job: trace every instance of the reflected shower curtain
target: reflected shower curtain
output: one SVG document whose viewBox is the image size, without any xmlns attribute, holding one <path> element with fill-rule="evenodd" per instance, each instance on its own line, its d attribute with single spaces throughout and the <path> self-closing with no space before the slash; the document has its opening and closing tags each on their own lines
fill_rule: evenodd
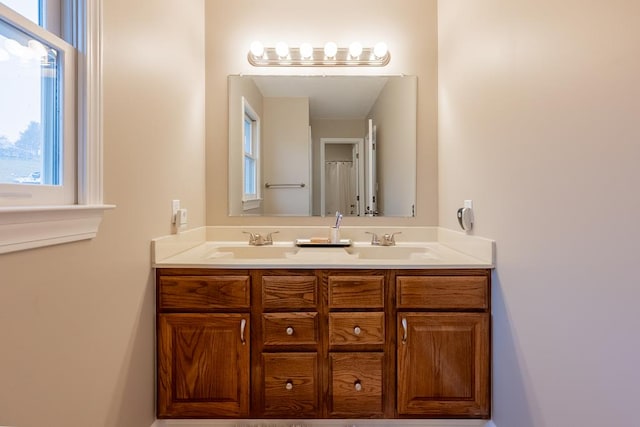
<svg viewBox="0 0 640 427">
<path fill-rule="evenodd" d="M 329 216 L 334 215 L 337 210 L 346 215 L 357 215 L 356 206 L 356 190 L 355 169 L 351 161 L 327 161 L 325 164 L 325 214 Z"/>
</svg>

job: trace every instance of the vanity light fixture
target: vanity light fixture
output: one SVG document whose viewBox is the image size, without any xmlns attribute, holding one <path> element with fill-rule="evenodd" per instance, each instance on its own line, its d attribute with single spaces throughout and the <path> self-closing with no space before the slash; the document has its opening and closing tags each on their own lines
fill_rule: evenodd
<svg viewBox="0 0 640 427">
<path fill-rule="evenodd" d="M 275 47 L 266 47 L 259 41 L 254 41 L 250 46 L 248 54 L 248 60 L 250 64 L 257 67 L 278 66 L 307 66 L 311 67 L 332 66 L 354 67 L 359 66 L 386 66 L 390 60 L 390 55 L 386 43 L 382 42 L 378 43 L 373 47 L 365 47 L 359 42 L 354 42 L 347 48 L 341 48 L 334 42 L 328 42 L 321 48 L 315 48 L 308 43 L 303 43 L 296 47 L 289 47 L 285 42 L 278 42 Z"/>
</svg>

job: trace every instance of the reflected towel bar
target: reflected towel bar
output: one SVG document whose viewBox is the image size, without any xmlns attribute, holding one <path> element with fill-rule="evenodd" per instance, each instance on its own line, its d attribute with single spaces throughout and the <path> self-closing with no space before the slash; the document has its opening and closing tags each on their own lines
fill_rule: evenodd
<svg viewBox="0 0 640 427">
<path fill-rule="evenodd" d="M 265 188 L 269 189 L 270 188 L 304 188 L 306 184 L 302 183 L 296 184 L 275 184 L 265 183 Z"/>
</svg>

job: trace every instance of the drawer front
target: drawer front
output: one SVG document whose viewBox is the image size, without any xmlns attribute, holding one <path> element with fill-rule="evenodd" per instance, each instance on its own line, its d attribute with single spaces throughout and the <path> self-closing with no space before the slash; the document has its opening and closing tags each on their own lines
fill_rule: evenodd
<svg viewBox="0 0 640 427">
<path fill-rule="evenodd" d="M 172 309 L 203 310 L 231 308 L 236 309 L 250 309 L 250 278 L 246 275 L 222 275 L 220 276 L 164 276 L 159 278 L 158 304 L 160 309 Z"/>
<path fill-rule="evenodd" d="M 318 341 L 318 329 L 317 320 L 318 316 L 316 312 L 305 312 L 301 313 L 271 313 L 263 314 L 263 333 L 265 346 L 316 345 Z"/>
<path fill-rule="evenodd" d="M 475 309 L 484 310 L 489 308 L 489 296 L 488 279 L 483 276 L 396 276 L 397 288 L 397 308 L 457 309 Z"/>
<path fill-rule="evenodd" d="M 318 362 L 316 353 L 277 353 L 273 354 L 263 353 L 262 357 L 264 369 L 264 402 L 263 415 L 268 416 L 274 416 L 286 418 L 314 418 L 319 416 L 318 405 Z"/>
<path fill-rule="evenodd" d="M 307 308 L 312 309 L 316 308 L 318 303 L 318 293 L 317 278 L 314 276 L 262 276 L 262 299 L 263 307 L 267 309 L 303 309 Z"/>
<path fill-rule="evenodd" d="M 384 308 L 384 276 L 329 276 L 328 281 L 328 299 L 330 308 Z"/>
<path fill-rule="evenodd" d="M 382 353 L 330 353 L 330 376 L 329 383 L 330 389 L 329 414 L 333 417 L 360 416 L 369 417 L 382 415 L 384 410 L 383 399 L 383 366 L 384 357 Z"/>
<path fill-rule="evenodd" d="M 344 345 L 380 345 L 384 344 L 384 312 L 375 312 L 373 313 L 329 313 L 329 343 L 331 347 L 338 347 Z"/>
</svg>

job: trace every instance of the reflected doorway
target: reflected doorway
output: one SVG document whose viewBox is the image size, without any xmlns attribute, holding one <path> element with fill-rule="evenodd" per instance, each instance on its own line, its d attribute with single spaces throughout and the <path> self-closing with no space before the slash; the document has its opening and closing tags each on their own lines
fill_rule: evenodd
<svg viewBox="0 0 640 427">
<path fill-rule="evenodd" d="M 364 138 L 320 138 L 320 168 L 321 216 L 334 216 L 337 210 L 345 216 L 362 216 L 364 211 L 364 168 L 362 162 L 362 154 L 364 150 Z"/>
</svg>

